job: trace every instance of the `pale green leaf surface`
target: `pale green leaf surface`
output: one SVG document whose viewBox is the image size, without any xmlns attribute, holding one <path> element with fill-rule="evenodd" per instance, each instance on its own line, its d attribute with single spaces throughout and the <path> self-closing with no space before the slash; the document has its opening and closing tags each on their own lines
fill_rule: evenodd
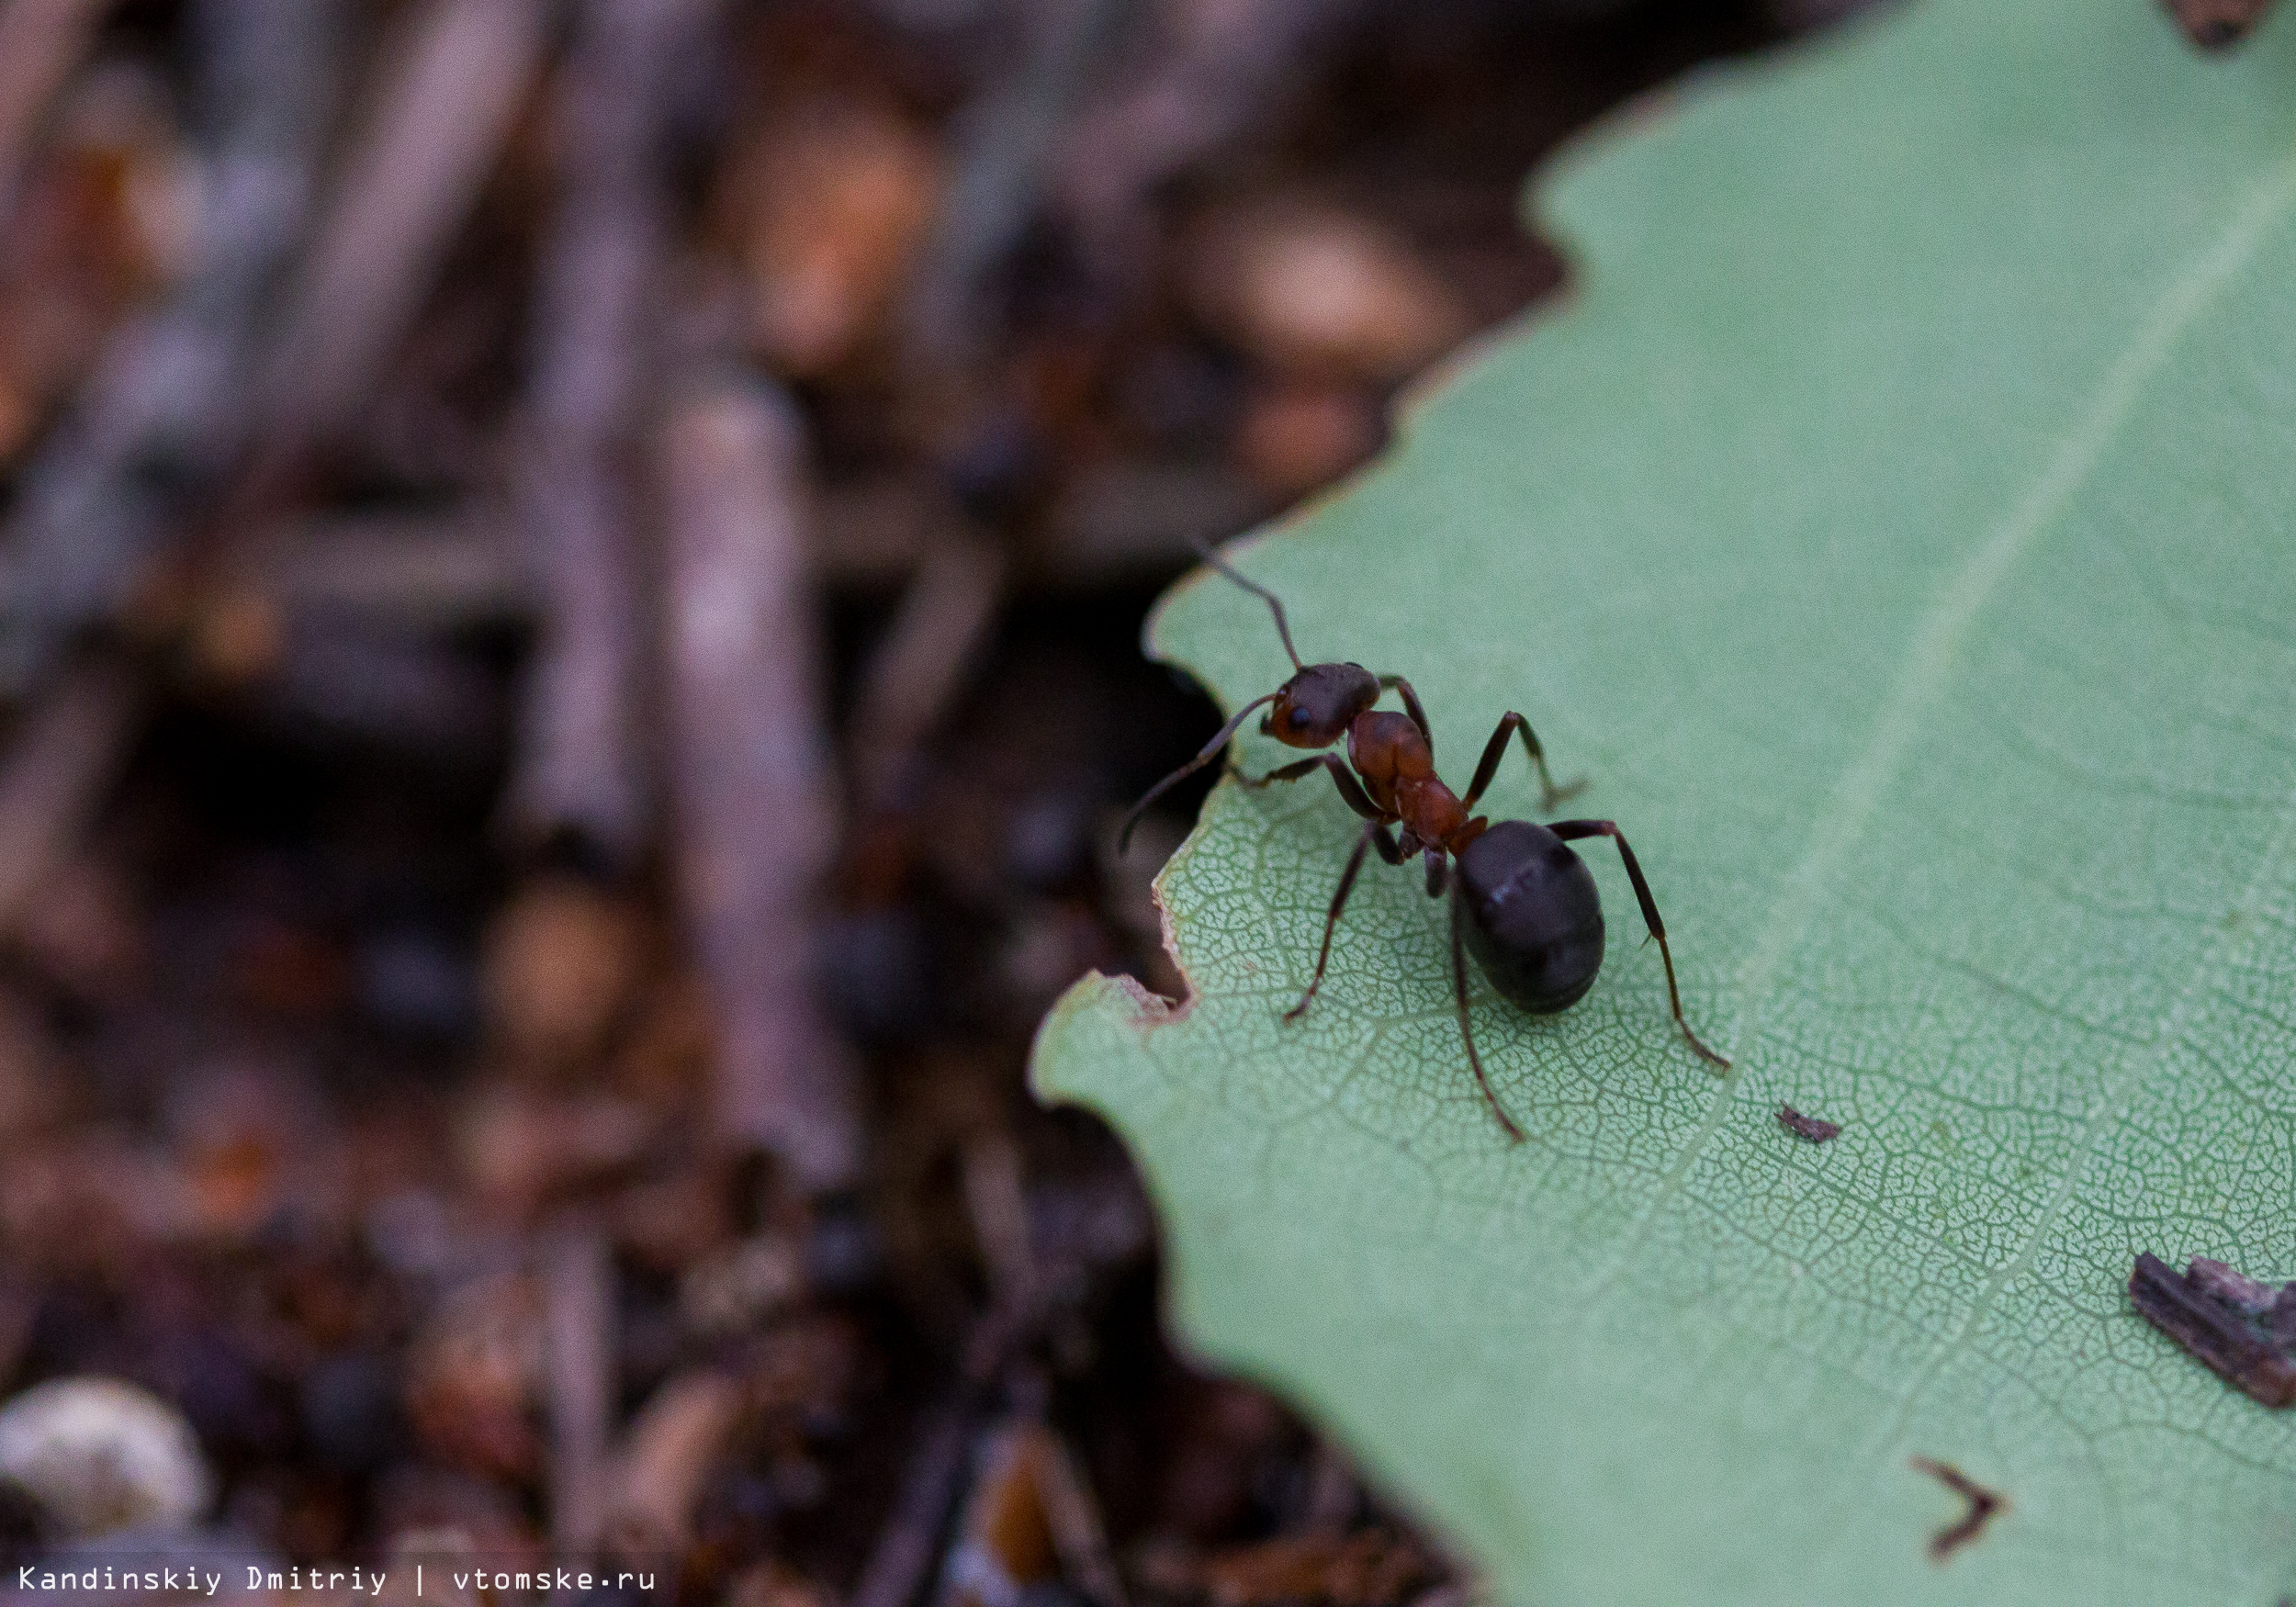
<svg viewBox="0 0 2296 1607">
<path fill-rule="evenodd" d="M 1302 650 L 1412 676 L 1457 786 L 1503 709 L 1528 714 L 1563 770 L 1594 778 L 1572 812 L 1615 817 L 1639 851 L 1669 922 L 1693 1018 L 1738 1066 L 1716 1079 L 1678 1040 L 1615 856 L 1589 848 L 1610 919 L 1610 957 L 1590 997 L 1561 1017 L 1529 1018 L 1479 989 L 1476 1030 L 1527 1142 L 1511 1147 L 1476 1099 L 1448 1006 L 1442 917 L 1409 872 L 1369 867 L 1314 1011 L 1286 1028 L 1354 823 L 1322 780 L 1255 795 L 1224 784 L 1161 883 L 1197 1001 L 1167 1019 L 1117 983 L 1086 981 L 1047 1022 L 1036 1059 L 1041 1088 L 1103 1109 L 1134 1145 L 1165 1215 L 1176 1320 L 1194 1343 L 1293 1389 L 1523 1603 L 2269 1602 L 2296 1581 L 2296 1422 L 2231 1391 L 2132 1314 L 2122 1290 L 2136 1251 L 2296 1275 L 2296 16 L 2227 62 L 2196 60 L 2146 0 L 1928 0 L 1815 52 L 1713 76 L 1581 152 L 1541 193 L 1540 218 L 1578 263 L 1570 303 L 1494 345 L 1420 407 L 1382 468 L 1244 559 L 1289 601 Z M 1158 615 L 1153 644 L 1233 705 L 1278 681 L 1285 664 L 1259 604 L 1200 575 Z M 1923 1549 L 1960 1503 L 1907 1465 L 1915 1453 L 1956 1463 L 2012 1503 L 1982 1537 L 1941 1567 Z M 1778 1129 L 1781 1099 L 1844 1125 L 1821 1149 Z M 1518 754 L 1491 800 L 1502 814 L 1531 810 Z"/>
</svg>

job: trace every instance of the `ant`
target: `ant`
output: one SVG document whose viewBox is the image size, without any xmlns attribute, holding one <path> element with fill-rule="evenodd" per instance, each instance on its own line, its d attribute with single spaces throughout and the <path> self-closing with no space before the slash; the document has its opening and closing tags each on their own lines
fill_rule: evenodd
<svg viewBox="0 0 2296 1607">
<path fill-rule="evenodd" d="M 1499 770 L 1510 736 L 1518 736 L 1541 781 L 1543 811 L 1581 790 L 1583 777 L 1558 789 L 1533 729 L 1520 713 L 1506 712 L 1487 743 L 1466 796 L 1454 794 L 1434 771 L 1432 731 L 1415 692 L 1401 676 L 1377 676 L 1355 663 L 1303 664 L 1295 649 L 1280 600 L 1204 547 L 1198 550 L 1212 568 L 1267 603 L 1296 674 L 1275 691 L 1247 702 L 1194 759 L 1154 787 L 1128 815 L 1119 837 L 1120 852 L 1143 811 L 1177 781 L 1218 757 L 1254 709 L 1272 703 L 1259 729 L 1295 748 L 1326 748 L 1345 736 L 1347 759 L 1326 751 L 1238 781 L 1255 789 L 1326 770 L 1343 800 L 1366 823 L 1333 894 L 1312 980 L 1283 1019 L 1294 1022 L 1306 1011 L 1323 982 L 1335 927 L 1369 850 L 1395 867 L 1423 856 L 1429 897 L 1449 896 L 1451 964 L 1458 1023 L 1473 1075 L 1491 1110 L 1510 1139 L 1520 1143 L 1525 1135 L 1497 1100 L 1471 1036 L 1465 958 L 1469 953 L 1501 995 L 1533 1014 L 1559 1014 L 1589 992 L 1604 955 L 1604 927 L 1596 883 L 1570 842 L 1600 836 L 1614 842 L 1630 879 L 1649 933 L 1660 946 L 1673 1018 L 1694 1052 L 1726 1070 L 1730 1062 L 1702 1041 L 1684 1019 L 1664 927 L 1646 878 L 1626 839 L 1609 820 L 1491 821 L 1471 812 Z M 1388 689 L 1398 691 L 1408 714 L 1377 711 L 1373 705 Z"/>
</svg>

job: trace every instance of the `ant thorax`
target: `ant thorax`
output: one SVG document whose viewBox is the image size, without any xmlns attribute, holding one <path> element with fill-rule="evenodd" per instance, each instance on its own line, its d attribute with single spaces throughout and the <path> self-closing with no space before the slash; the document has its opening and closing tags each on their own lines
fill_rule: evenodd
<svg viewBox="0 0 2296 1607">
<path fill-rule="evenodd" d="M 1394 787 L 1399 781 L 1429 779 L 1434 775 L 1432 756 L 1423 735 L 1407 716 L 1390 712 L 1371 711 L 1357 715 L 1347 731 L 1349 760 L 1374 801 L 1391 807 Z"/>
<path fill-rule="evenodd" d="M 1349 730 L 1349 759 L 1372 803 L 1398 820 L 1421 842 L 1445 846 L 1467 822 L 1467 811 L 1450 789 L 1437 777 L 1424 736 L 1412 718 L 1393 713 L 1367 712 L 1357 718 Z"/>
</svg>

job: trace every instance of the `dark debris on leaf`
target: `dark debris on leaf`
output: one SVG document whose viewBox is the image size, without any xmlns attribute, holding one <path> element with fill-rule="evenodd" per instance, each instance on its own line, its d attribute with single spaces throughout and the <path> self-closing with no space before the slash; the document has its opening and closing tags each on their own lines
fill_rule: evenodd
<svg viewBox="0 0 2296 1607">
<path fill-rule="evenodd" d="M 1776 1113 L 1776 1120 L 1788 1131 L 1814 1144 L 1822 1144 L 1837 1137 L 1841 1129 L 1840 1124 L 1805 1115 L 1789 1105 L 1781 1104 Z"/>
<path fill-rule="evenodd" d="M 2223 1263 L 2197 1257 L 2182 1275 L 2148 1253 L 2137 1256 L 2128 1284 L 2133 1308 L 2189 1355 L 2262 1404 L 2278 1409 L 2296 1402 L 2296 1283 L 2275 1288 L 2240 1275 Z"/>
<path fill-rule="evenodd" d="M 2008 1507 L 2006 1498 L 1975 1481 L 1952 1465 L 1919 1455 L 1910 1458 L 1910 1467 L 1938 1480 L 1967 1501 L 1967 1511 L 1959 1521 L 1935 1533 L 1928 1549 L 1933 1561 L 1943 1562 L 1963 1546 L 1976 1539 L 1992 1517 Z"/>
<path fill-rule="evenodd" d="M 2272 4 L 2272 0 L 2164 0 L 2165 7 L 2191 42 L 2203 50 L 2223 51 L 2239 44 L 2254 30 Z"/>
</svg>

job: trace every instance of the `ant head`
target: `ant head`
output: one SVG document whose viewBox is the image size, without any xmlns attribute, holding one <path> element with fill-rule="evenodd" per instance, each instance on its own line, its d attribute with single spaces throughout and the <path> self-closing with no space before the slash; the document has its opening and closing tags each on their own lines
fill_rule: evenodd
<svg viewBox="0 0 2296 1607">
<path fill-rule="evenodd" d="M 1379 701 L 1381 690 L 1377 677 L 1357 664 L 1326 663 L 1305 667 L 1275 694 L 1270 711 L 1261 723 L 1261 731 L 1293 747 L 1322 748 L 1343 737 L 1355 719 Z"/>
</svg>

